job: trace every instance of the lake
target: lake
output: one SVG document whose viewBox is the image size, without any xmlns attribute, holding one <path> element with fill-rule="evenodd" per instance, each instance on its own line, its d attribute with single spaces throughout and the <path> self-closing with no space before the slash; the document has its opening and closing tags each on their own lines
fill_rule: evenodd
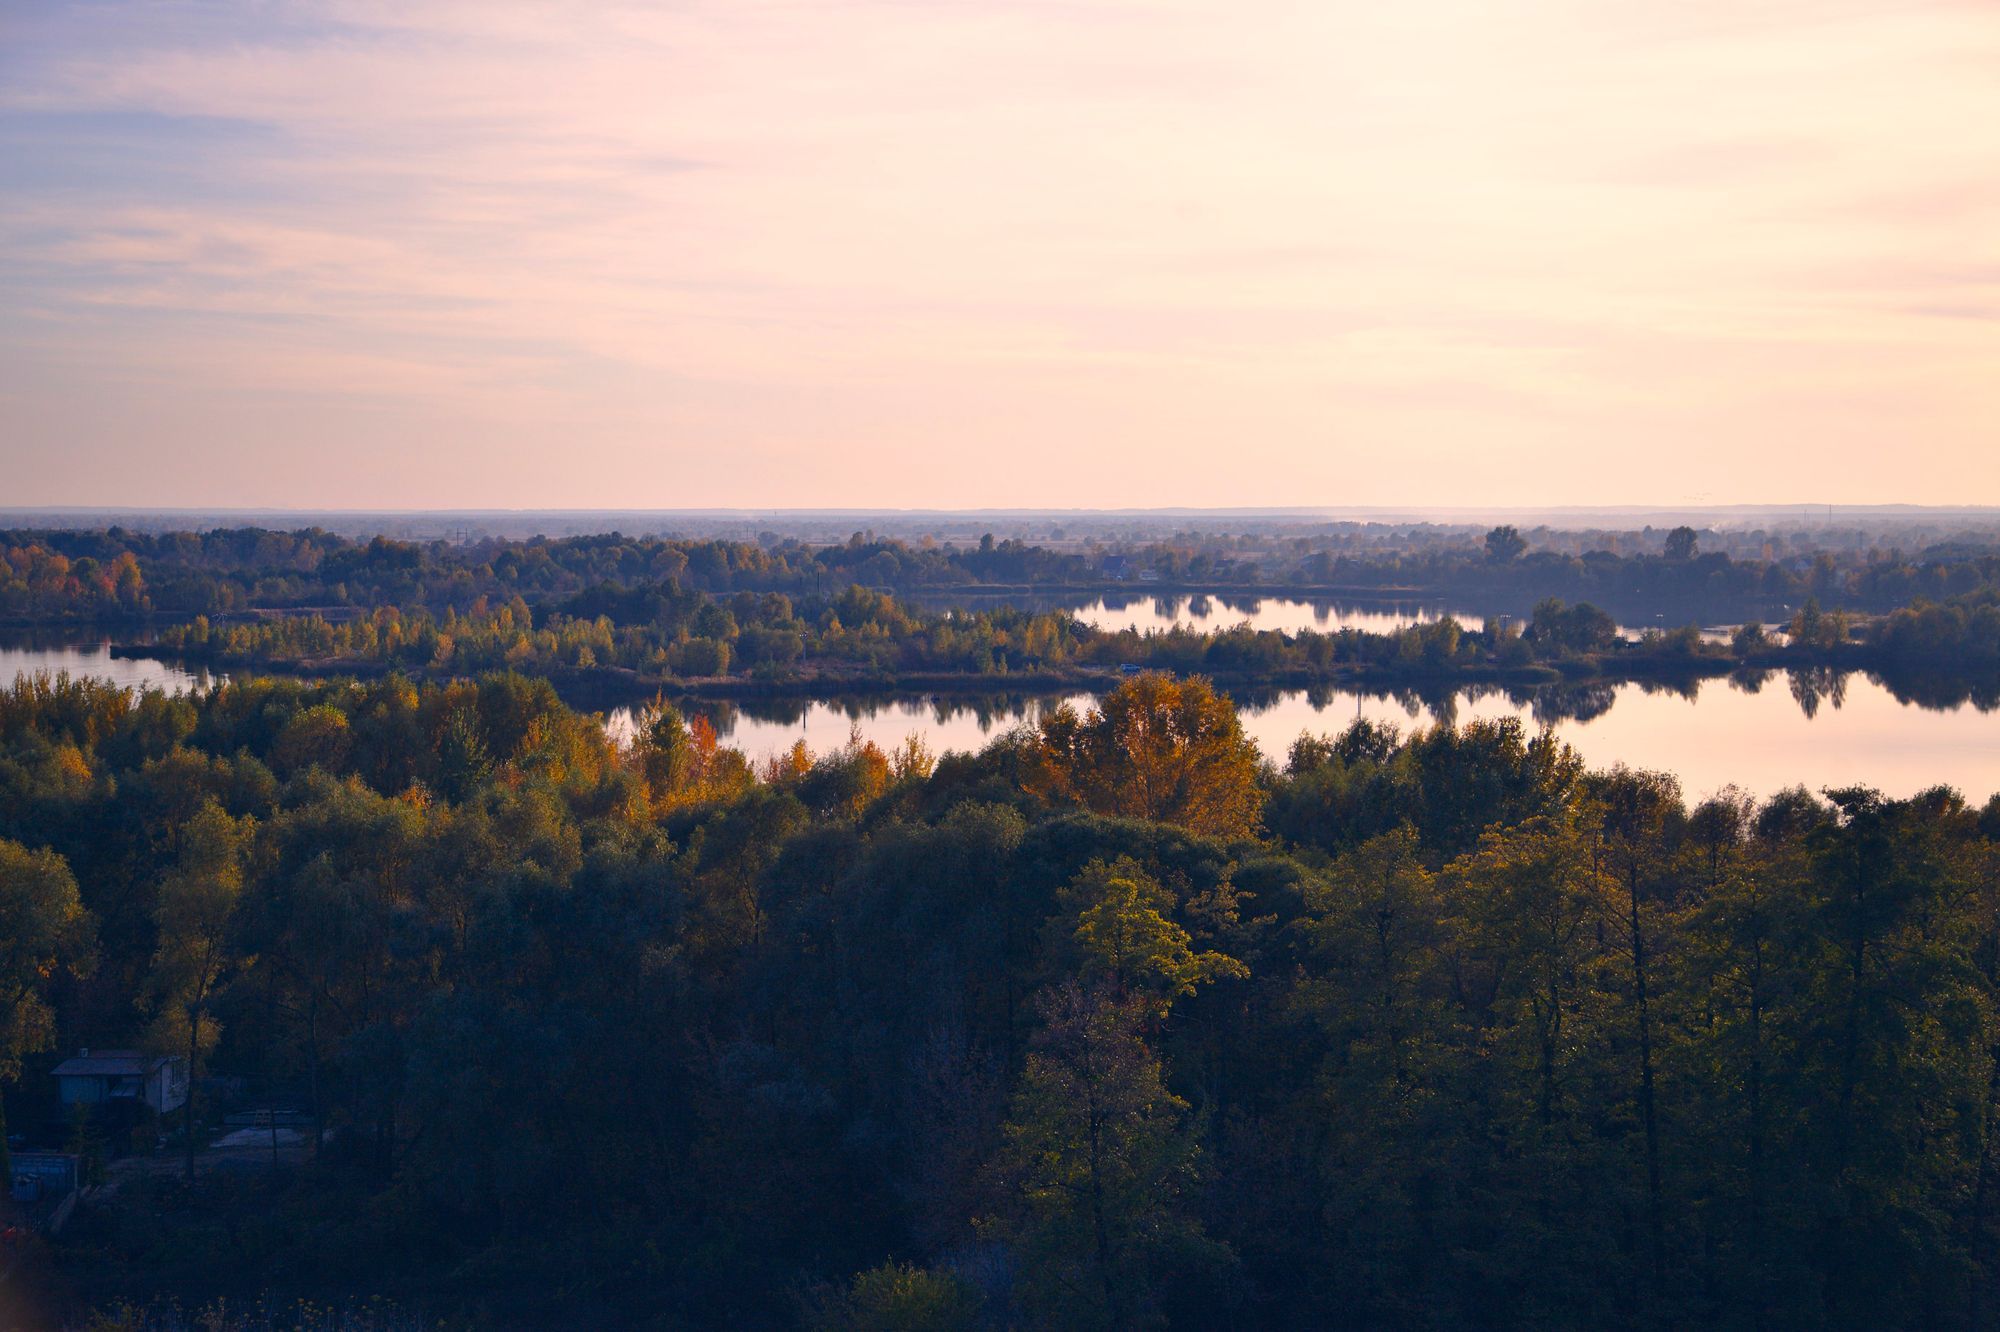
<svg viewBox="0 0 2000 1332">
<path fill-rule="evenodd" d="M 1856 673 L 1840 681 L 1795 682 L 1784 674 L 1771 674 L 1754 690 L 1734 679 L 1711 679 L 1679 690 L 1634 683 L 1519 697 L 1497 688 L 1460 691 L 1432 701 L 1346 690 L 1292 690 L 1238 700 L 1245 730 L 1265 754 L 1280 763 L 1300 734 L 1339 731 L 1359 716 L 1411 728 L 1439 722 L 1514 717 L 1532 729 L 1547 722 L 1593 766 L 1617 764 L 1676 773 L 1691 800 L 1733 784 L 1762 797 L 1796 783 L 1815 788 L 1863 783 L 1902 797 L 1944 782 L 1980 803 L 2000 789 L 2000 711 L 1967 704 L 1936 711 L 1900 701 L 1880 683 Z M 683 706 L 708 716 L 725 742 L 760 760 L 803 740 L 816 752 L 836 748 L 854 733 L 887 749 L 918 733 L 935 750 L 974 750 L 1013 725 L 1031 724 L 1062 699 L 1024 699 L 978 705 L 941 698 L 734 705 L 692 699 Z M 630 733 L 631 712 L 620 709 L 607 719 L 614 734 Z M 1090 706 L 1090 694 L 1067 699 L 1080 709 Z"/>
<path fill-rule="evenodd" d="M 217 676 L 156 659 L 112 657 L 108 639 L 78 637 L 74 631 L 0 631 L 0 687 L 10 687 L 19 675 L 41 672 L 102 679 L 124 687 L 139 688 L 154 687 L 173 692 L 208 683 Z"/>
<path fill-rule="evenodd" d="M 1753 691 L 1735 679 L 1711 679 L 1681 690 L 1639 683 L 1515 696 L 1498 689 L 1474 689 L 1431 699 L 1330 690 L 1243 693 L 1239 702 L 1246 730 L 1265 754 L 1280 762 L 1300 733 L 1338 731 L 1358 716 L 1411 728 L 1445 719 L 1515 717 L 1531 727 L 1547 722 L 1594 766 L 1616 763 L 1676 773 L 1692 799 L 1733 783 L 1761 796 L 1799 782 L 1813 788 L 1863 783 L 1900 797 L 1945 782 L 1979 803 L 2000 789 L 2000 711 L 1970 704 L 1935 710 L 1904 702 L 1866 675 L 1848 675 L 1838 689 L 1773 673 Z M 802 739 L 817 752 L 839 747 L 853 731 L 887 749 L 918 733 L 935 751 L 976 749 L 1007 728 L 1035 721 L 1056 699 L 939 697 L 799 702 L 765 700 L 739 705 L 697 699 L 684 705 L 710 717 L 722 739 L 760 761 Z M 45 670 L 107 679 L 122 685 L 180 690 L 209 677 L 160 660 L 111 658 L 105 642 L 13 634 L 0 639 L 0 686 L 22 673 Z M 606 716 L 613 734 L 629 733 L 632 712 L 622 708 Z M 1068 700 L 1082 709 L 1089 694 Z"/>
</svg>

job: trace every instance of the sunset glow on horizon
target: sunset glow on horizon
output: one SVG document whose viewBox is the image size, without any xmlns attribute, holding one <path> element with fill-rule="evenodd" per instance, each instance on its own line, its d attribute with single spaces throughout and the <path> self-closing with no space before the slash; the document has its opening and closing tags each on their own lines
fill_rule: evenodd
<svg viewBox="0 0 2000 1332">
<path fill-rule="evenodd" d="M 30 3 L 0 0 L 0 452 L 6 503 L 357 507 L 1034 506 L 1853 502 L 2000 503 L 2000 10 L 1988 3 L 1768 0 L 1337 3 L 749 3 Z"/>
</svg>

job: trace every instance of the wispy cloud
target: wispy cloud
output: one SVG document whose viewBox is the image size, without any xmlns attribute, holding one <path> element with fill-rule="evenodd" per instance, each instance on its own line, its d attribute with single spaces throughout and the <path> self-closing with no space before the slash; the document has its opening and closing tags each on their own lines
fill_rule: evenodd
<svg viewBox="0 0 2000 1332">
<path fill-rule="evenodd" d="M 0 16 L 0 454 L 17 500 L 414 503 L 1257 502 L 1286 499 L 1644 499 L 1652 467 L 1606 457 L 1672 456 L 1718 496 L 1783 496 L 1812 464 L 1815 493 L 1963 499 L 2000 419 L 1990 273 L 2000 270 L 2000 18 L 1988 4 L 1781 0 L 1254 3 L 688 0 L 670 4 L 85 1 Z M 190 465 L 257 446 L 265 464 L 246 474 Z M 464 474 L 465 439 L 482 441 L 483 468 Z"/>
</svg>

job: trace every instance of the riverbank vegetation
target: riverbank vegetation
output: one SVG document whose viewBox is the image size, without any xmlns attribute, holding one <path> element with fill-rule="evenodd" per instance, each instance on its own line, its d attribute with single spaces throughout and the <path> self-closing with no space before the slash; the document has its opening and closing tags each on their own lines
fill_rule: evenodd
<svg viewBox="0 0 2000 1332">
<path fill-rule="evenodd" d="M 1560 742 L 1508 723 L 1302 736 L 1282 766 L 1260 763 L 1229 704 L 1201 682 L 1146 674 L 1087 711 L 1060 710 L 974 754 L 799 749 L 759 768 L 663 707 L 621 747 L 538 679 L 496 674 L 471 682 L 239 680 L 195 695 L 134 694 L 96 682 L 23 680 L 0 704 L 0 910 L 45 925 L 19 970 L 7 1106 L 17 1133 L 55 1119 L 46 1051 L 121 1045 L 194 1050 L 196 1138 L 240 1101 L 299 1106 L 311 1145 L 297 1164 L 185 1173 L 175 1154 L 80 1208 L 40 1271 L 50 1308 L 371 1297 L 488 1326 L 821 1327 L 1990 1327 L 2000 1290 L 1995 1137 L 2000 1066 L 2000 801 L 1942 789 L 1895 801 L 1864 789 L 1687 799 L 1668 775 L 1586 770 Z"/>
</svg>

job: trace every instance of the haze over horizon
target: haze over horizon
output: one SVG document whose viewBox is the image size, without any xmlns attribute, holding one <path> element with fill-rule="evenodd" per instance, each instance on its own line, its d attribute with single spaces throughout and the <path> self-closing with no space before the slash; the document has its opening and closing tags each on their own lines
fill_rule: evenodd
<svg viewBox="0 0 2000 1332">
<path fill-rule="evenodd" d="M 93 2 L 0 10 L 0 504 L 23 506 L 471 509 L 1164 507 L 1681 505 L 1756 502 L 1798 493 L 1831 503 L 2000 501 L 2000 176 L 2000 16 L 1974 0 L 1739 0 L 1400 4 L 855 3 L 629 5 Z"/>
</svg>

